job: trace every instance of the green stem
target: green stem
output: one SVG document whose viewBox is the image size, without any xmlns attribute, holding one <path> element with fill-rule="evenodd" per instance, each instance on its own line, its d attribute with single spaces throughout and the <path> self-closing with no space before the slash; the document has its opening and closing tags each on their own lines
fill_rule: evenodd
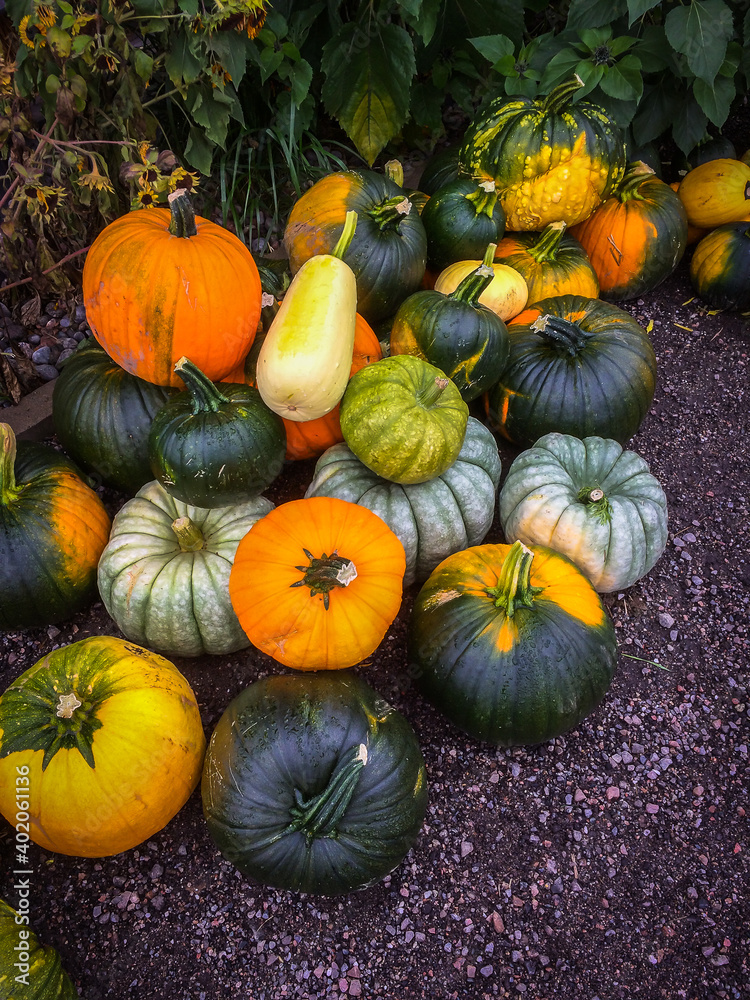
<svg viewBox="0 0 750 1000">
<path fill-rule="evenodd" d="M 560 242 L 567 226 L 565 221 L 561 220 L 548 224 L 533 245 L 528 250 L 528 254 L 539 264 L 552 260 L 556 262 Z"/>
<path fill-rule="evenodd" d="M 588 512 L 594 516 L 601 524 L 608 524 L 611 520 L 612 508 L 607 498 L 602 490 L 598 487 L 585 487 L 578 491 L 577 497 L 578 501 L 586 506 Z"/>
<path fill-rule="evenodd" d="M 331 255 L 343 260 L 344 255 L 349 247 L 356 230 L 357 224 L 357 213 L 352 210 L 346 212 L 344 227 L 337 243 L 333 250 Z"/>
<path fill-rule="evenodd" d="M 411 209 L 411 203 L 406 196 L 398 195 L 386 200 L 371 209 L 367 213 L 379 227 L 381 230 L 391 225 L 395 228 L 404 216 L 408 215 Z"/>
<path fill-rule="evenodd" d="M 16 440 L 15 435 L 10 425 L 6 423 L 0 423 L 0 506 L 4 506 L 14 501 L 21 494 L 21 489 L 16 485 L 14 468 L 16 456 Z"/>
<path fill-rule="evenodd" d="M 531 329 L 549 339 L 556 342 L 571 356 L 576 356 L 585 346 L 591 334 L 587 333 L 574 323 L 564 318 L 548 314 L 538 317 L 531 325 Z"/>
<path fill-rule="evenodd" d="M 504 561 L 499 574 L 497 587 L 487 589 L 488 595 L 494 598 L 496 607 L 504 609 L 508 617 L 512 618 L 519 606 L 531 607 L 535 595 L 541 592 L 542 588 L 533 587 L 530 582 L 530 571 L 534 553 L 518 539 L 511 547 Z"/>
<path fill-rule="evenodd" d="M 616 192 L 616 196 L 621 203 L 625 202 L 632 199 L 644 200 L 639 190 L 640 186 L 645 179 L 655 176 L 654 170 L 642 161 L 636 161 L 627 165 L 627 170 Z"/>
<path fill-rule="evenodd" d="M 422 405 L 425 409 L 430 409 L 439 401 L 450 380 L 444 377 L 437 377 L 416 393 L 416 401 Z"/>
<path fill-rule="evenodd" d="M 475 307 L 479 304 L 479 298 L 495 277 L 495 273 L 492 264 L 497 244 L 489 244 L 482 264 L 465 277 L 448 297 L 453 300 L 462 302 Z"/>
<path fill-rule="evenodd" d="M 361 776 L 362 769 L 366 766 L 368 757 L 366 745 L 360 744 L 353 747 L 342 756 L 334 770 L 325 789 L 317 795 L 305 800 L 297 788 L 295 792 L 295 802 L 290 808 L 291 821 L 288 830 L 303 832 L 308 842 L 317 837 L 336 837 L 338 825 L 345 814 Z"/>
<path fill-rule="evenodd" d="M 221 406 L 231 402 L 204 373 L 188 359 L 184 356 L 175 364 L 174 371 L 181 376 L 192 398 L 192 410 L 194 414 L 211 411 L 216 412 Z"/>
<path fill-rule="evenodd" d="M 577 74 L 555 87 L 541 103 L 540 111 L 544 114 L 548 114 L 557 112 L 565 108 L 570 102 L 571 96 L 585 85 Z"/>
<path fill-rule="evenodd" d="M 498 197 L 495 182 L 491 180 L 480 182 L 475 191 L 465 196 L 467 200 L 471 203 L 477 216 L 484 214 L 492 219 L 496 206 Z"/>
<path fill-rule="evenodd" d="M 205 548 L 205 540 L 201 530 L 189 517 L 185 516 L 174 520 L 171 526 L 177 538 L 180 548 L 183 552 L 194 551 L 198 551 Z"/>
<path fill-rule="evenodd" d="M 197 235 L 197 229 L 195 221 L 195 216 L 189 196 L 184 188 L 180 188 L 169 194 L 168 199 L 171 215 L 169 230 L 170 234 L 182 238 L 190 238 Z"/>
</svg>

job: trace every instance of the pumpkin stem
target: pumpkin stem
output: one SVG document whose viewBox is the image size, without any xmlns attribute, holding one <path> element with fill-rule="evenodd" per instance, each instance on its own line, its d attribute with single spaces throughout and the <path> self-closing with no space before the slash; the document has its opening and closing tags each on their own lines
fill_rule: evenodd
<svg viewBox="0 0 750 1000">
<path fill-rule="evenodd" d="M 379 227 L 382 231 L 390 225 L 395 229 L 400 223 L 402 218 L 410 213 L 412 205 L 409 199 L 404 195 L 397 195 L 382 202 L 368 211 L 367 213 Z"/>
<path fill-rule="evenodd" d="M 287 828 L 289 832 L 295 831 L 304 832 L 309 847 L 312 840 L 317 837 L 336 837 L 338 825 L 345 814 L 368 759 L 367 747 L 363 743 L 351 748 L 343 755 L 334 769 L 326 787 L 319 794 L 305 800 L 299 789 L 295 789 L 295 802 L 290 808 L 291 822 Z"/>
<path fill-rule="evenodd" d="M 422 405 L 425 409 L 430 409 L 437 403 L 445 389 L 448 385 L 450 381 L 447 377 L 436 377 L 433 382 L 427 384 L 425 388 L 419 390 L 416 396 L 416 401 Z"/>
<path fill-rule="evenodd" d="M 497 587 L 487 589 L 488 595 L 494 598 L 496 607 L 504 609 L 508 617 L 513 617 L 518 606 L 531 607 L 535 595 L 541 592 L 543 588 L 532 586 L 530 582 L 530 571 L 534 553 L 518 539 L 511 547 L 504 561 L 499 574 Z"/>
<path fill-rule="evenodd" d="M 555 342 L 567 353 L 574 358 L 583 348 L 592 334 L 583 330 L 576 324 L 564 318 L 548 314 L 539 317 L 532 323 L 530 328 L 548 339 Z"/>
<path fill-rule="evenodd" d="M 192 398 L 192 410 L 193 414 L 210 411 L 215 412 L 223 405 L 231 402 L 204 373 L 184 356 L 175 364 L 174 371 L 181 376 Z"/>
<path fill-rule="evenodd" d="M 477 216 L 484 214 L 492 219 L 497 202 L 498 196 L 494 180 L 486 180 L 479 183 L 475 191 L 465 196 L 467 200 L 471 203 Z"/>
<path fill-rule="evenodd" d="M 584 504 L 591 515 L 603 525 L 609 524 L 611 520 L 612 510 L 611 505 L 604 493 L 599 487 L 591 488 L 587 486 L 578 491 L 577 497 L 578 501 Z"/>
<path fill-rule="evenodd" d="M 295 567 L 303 573 L 302 579 L 290 585 L 292 587 L 304 586 L 309 588 L 311 596 L 322 594 L 325 611 L 329 609 L 329 594 L 332 589 L 338 587 L 347 587 L 357 576 L 357 570 L 354 562 L 344 557 L 340 557 L 336 550 L 329 556 L 324 553 L 320 558 L 316 558 L 308 549 L 302 549 L 309 560 L 308 566 L 302 565 Z"/>
<path fill-rule="evenodd" d="M 644 200 L 639 190 L 640 186 L 645 179 L 656 176 L 654 170 L 642 161 L 637 161 L 628 164 L 626 171 L 620 184 L 615 194 L 618 200 L 622 203 L 632 199 Z"/>
<path fill-rule="evenodd" d="M 176 536 L 180 546 L 181 551 L 185 552 L 190 551 L 199 551 L 205 547 L 205 540 L 201 530 L 189 517 L 185 516 L 174 520 L 171 526 Z"/>
<path fill-rule="evenodd" d="M 565 108 L 571 101 L 571 96 L 585 85 L 577 74 L 563 82 L 553 89 L 541 103 L 540 110 L 542 114 L 548 114 L 557 112 Z"/>
<path fill-rule="evenodd" d="M 344 227 L 336 245 L 332 251 L 331 255 L 343 260 L 344 255 L 349 248 L 357 226 L 357 213 L 352 210 L 346 212 Z"/>
<path fill-rule="evenodd" d="M 495 274 L 492 264 L 497 244 L 489 244 L 482 263 L 472 272 L 465 277 L 448 297 L 453 300 L 463 302 L 472 306 L 478 306 L 481 294 L 487 288 L 494 278 Z"/>
<path fill-rule="evenodd" d="M 190 238 L 197 235 L 197 229 L 195 221 L 195 214 L 186 189 L 180 188 L 169 194 L 168 199 L 171 215 L 170 223 L 168 228 L 171 235 L 183 238 Z"/>
<path fill-rule="evenodd" d="M 394 183 L 399 187 L 403 188 L 404 184 L 404 172 L 402 163 L 397 159 L 392 159 L 385 163 L 384 169 L 385 175 Z"/>
<path fill-rule="evenodd" d="M 16 484 L 14 468 L 16 456 L 16 440 L 15 435 L 10 425 L 6 423 L 0 423 L 0 506 L 4 506 L 15 500 L 21 494 L 21 489 Z"/>
<path fill-rule="evenodd" d="M 561 240 L 567 226 L 565 220 L 561 220 L 548 224 L 533 245 L 527 249 L 528 254 L 539 264 L 552 260 L 556 260 Z"/>
</svg>

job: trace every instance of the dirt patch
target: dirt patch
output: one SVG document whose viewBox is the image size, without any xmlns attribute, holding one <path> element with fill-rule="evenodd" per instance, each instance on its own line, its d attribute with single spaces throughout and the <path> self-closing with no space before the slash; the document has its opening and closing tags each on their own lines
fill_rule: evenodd
<svg viewBox="0 0 750 1000">
<path fill-rule="evenodd" d="M 401 613 L 376 653 L 356 671 L 409 718 L 424 750 L 430 782 L 430 804 L 419 842 L 392 876 L 366 891 L 334 899 L 271 891 L 249 883 L 221 858 L 208 836 L 197 792 L 164 831 L 137 849 L 98 862 L 32 852 L 32 920 L 42 939 L 58 948 L 83 997 L 169 1000 L 346 996 L 377 998 L 485 998 L 522 996 L 544 1000 L 610 1000 L 633 997 L 702 1000 L 747 997 L 750 926 L 747 805 L 748 765 L 748 603 L 750 595 L 750 471 L 748 457 L 748 325 L 741 316 L 709 313 L 693 299 L 685 265 L 654 293 L 626 307 L 651 331 L 658 361 L 658 386 L 652 410 L 632 443 L 664 486 L 669 502 L 669 549 L 648 577 L 627 591 L 606 597 L 621 648 L 617 676 L 603 704 L 574 731 L 535 749 L 499 750 L 469 741 L 417 694 L 406 671 L 405 636 L 416 587 L 407 591 Z M 280 669 L 269 657 L 252 652 L 197 661 L 175 660 L 196 691 L 207 735 L 232 697 L 253 680 Z M 0 647 L 0 690 L 55 646 L 94 634 L 119 634 L 100 604 L 59 627 L 4 635 Z M 290 465 L 266 495 L 277 503 L 301 496 L 312 477 L 312 462 Z M 13 869 L 13 830 L 0 827 L 0 872 Z M 15 904 L 12 875 L 0 878 L 0 895 Z M 504 473 L 518 452 L 501 442 Z M 104 493 L 112 511 L 123 498 Z M 495 523 L 488 540 L 503 540 Z"/>
</svg>

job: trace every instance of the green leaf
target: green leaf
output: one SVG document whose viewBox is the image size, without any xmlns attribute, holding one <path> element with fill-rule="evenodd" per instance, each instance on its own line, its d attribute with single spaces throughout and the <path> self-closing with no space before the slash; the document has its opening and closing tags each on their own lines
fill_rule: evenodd
<svg viewBox="0 0 750 1000">
<path fill-rule="evenodd" d="M 490 63 L 495 64 L 502 58 L 509 55 L 513 55 L 515 48 L 511 39 L 504 35 L 498 34 L 475 37 L 468 40 L 480 54 L 486 58 Z"/>
<path fill-rule="evenodd" d="M 307 9 L 296 11 L 290 20 L 289 26 L 290 30 L 290 37 L 294 39 L 298 46 L 302 45 L 306 38 L 312 25 L 327 5 L 321 0 L 319 2 L 311 4 Z"/>
<path fill-rule="evenodd" d="M 173 84 L 192 83 L 196 81 L 201 74 L 203 65 L 196 53 L 197 42 L 196 37 L 191 31 L 182 30 L 174 35 L 171 46 L 165 57 L 165 68 Z"/>
<path fill-rule="evenodd" d="M 420 82 L 414 84 L 412 88 L 410 111 L 412 117 L 416 124 L 428 130 L 432 137 L 440 135 L 444 129 L 442 118 L 442 109 L 445 98 L 445 91 L 437 88 L 430 82 Z"/>
<path fill-rule="evenodd" d="M 402 8 L 407 13 L 415 18 L 419 16 L 422 4 L 422 0 L 399 0 L 398 6 Z"/>
<path fill-rule="evenodd" d="M 184 152 L 185 160 L 202 174 L 208 176 L 211 172 L 211 165 L 215 146 L 206 136 L 203 130 L 192 125 Z"/>
<path fill-rule="evenodd" d="M 199 0 L 179 0 L 177 5 L 182 12 L 193 18 L 198 14 L 199 8 Z"/>
<path fill-rule="evenodd" d="M 260 59 L 261 79 L 264 84 L 272 74 L 278 70 L 284 60 L 284 55 L 280 50 L 276 50 L 270 47 L 264 47 L 260 53 Z"/>
<path fill-rule="evenodd" d="M 429 45 L 435 32 L 442 6 L 442 0 L 423 0 L 418 15 L 411 15 L 408 11 L 404 11 L 404 19 L 419 37 L 425 46 Z"/>
<path fill-rule="evenodd" d="M 723 126 L 727 119 L 736 91 L 734 80 L 718 75 L 712 86 L 697 78 L 693 87 L 693 93 L 698 103 L 711 122 L 718 127 Z"/>
<path fill-rule="evenodd" d="M 673 120 L 672 135 L 677 145 L 687 156 L 703 137 L 706 131 L 707 117 L 700 107 L 692 94 L 687 94 L 678 108 Z"/>
<path fill-rule="evenodd" d="M 25 16 L 30 15 L 34 12 L 35 6 L 34 0 L 6 0 L 5 7 L 6 11 L 16 28 L 19 26 L 20 22 Z"/>
<path fill-rule="evenodd" d="M 640 103 L 637 114 L 633 122 L 633 134 L 636 145 L 641 146 L 657 138 L 669 129 L 673 121 L 674 110 L 681 97 L 671 77 L 663 76 L 656 85 L 651 86 Z"/>
<path fill-rule="evenodd" d="M 605 67 L 600 65 L 595 65 L 589 60 L 579 62 L 576 69 L 578 76 L 583 82 L 584 86 L 580 89 L 579 93 L 581 97 L 585 97 L 595 89 L 605 74 Z"/>
<path fill-rule="evenodd" d="M 669 11 L 664 21 L 667 38 L 674 49 L 686 56 L 692 72 L 709 84 L 713 82 L 725 58 L 728 43 L 733 35 L 732 10 L 721 0 L 691 0 L 690 6 L 680 6 Z"/>
<path fill-rule="evenodd" d="M 210 39 L 210 49 L 213 53 L 217 62 L 229 73 L 236 88 L 245 75 L 250 41 L 244 33 L 232 32 L 215 32 Z"/>
<path fill-rule="evenodd" d="M 132 49 L 132 59 L 133 67 L 137 75 L 145 82 L 149 81 L 153 68 L 153 58 L 141 49 Z"/>
<path fill-rule="evenodd" d="M 608 44 L 613 57 L 618 57 L 629 50 L 638 43 L 638 37 L 627 35 L 621 35 L 614 39 Z"/>
<path fill-rule="evenodd" d="M 627 0 L 571 0 L 568 13 L 567 26 L 570 29 L 594 28 L 609 25 L 617 18 L 627 13 Z"/>
<path fill-rule="evenodd" d="M 206 136 L 211 142 L 224 148 L 233 101 L 232 93 L 224 93 L 220 90 L 205 86 L 202 90 L 202 100 L 194 105 L 191 113 L 195 122 L 203 127 Z"/>
<path fill-rule="evenodd" d="M 629 26 L 633 24 L 635 20 L 641 17 L 647 12 L 660 3 L 660 0 L 627 0 L 627 4 L 629 17 Z"/>
<path fill-rule="evenodd" d="M 550 59 L 542 76 L 540 87 L 541 93 L 546 93 L 559 83 L 573 75 L 578 69 L 579 65 L 582 61 L 579 54 L 568 48 L 564 48 Z"/>
<path fill-rule="evenodd" d="M 408 112 L 411 81 L 416 71 L 412 41 L 407 32 L 396 24 L 375 25 L 374 36 L 359 25 L 350 21 L 324 46 L 321 66 L 325 77 L 322 92 L 323 101 L 329 113 L 336 117 L 368 164 L 372 165 L 377 155 L 404 123 Z"/>
<path fill-rule="evenodd" d="M 283 16 L 276 10 L 272 9 L 268 11 L 264 25 L 264 28 L 273 32 L 278 39 L 286 38 L 289 29 L 287 22 Z"/>
<path fill-rule="evenodd" d="M 638 106 L 637 101 L 625 101 L 615 98 L 609 96 L 603 92 L 601 87 L 589 98 L 596 104 L 600 106 L 619 127 L 623 129 L 630 125 L 637 110 Z"/>
<path fill-rule="evenodd" d="M 290 74 L 291 94 L 292 99 L 296 107 L 299 108 L 308 95 L 313 73 L 311 65 L 306 60 L 302 59 L 292 65 Z"/>
<path fill-rule="evenodd" d="M 627 54 L 607 70 L 602 79 L 600 85 L 603 92 L 613 98 L 623 101 L 639 101 L 643 91 L 643 84 L 640 60 L 634 54 Z"/>
<path fill-rule="evenodd" d="M 605 28 L 587 28 L 580 31 L 579 36 L 584 46 L 591 52 L 601 46 L 608 45 L 611 39 L 612 32 L 610 27 Z"/>
</svg>

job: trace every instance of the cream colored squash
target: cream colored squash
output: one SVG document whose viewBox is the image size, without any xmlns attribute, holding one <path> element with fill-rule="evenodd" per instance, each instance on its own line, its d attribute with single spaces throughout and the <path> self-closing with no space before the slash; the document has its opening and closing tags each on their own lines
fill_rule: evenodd
<svg viewBox="0 0 750 1000">
<path fill-rule="evenodd" d="M 490 309 L 504 321 L 514 318 L 525 308 L 528 298 L 528 287 L 525 280 L 520 273 L 510 266 L 494 262 L 488 247 L 484 261 L 472 260 L 453 263 L 440 272 L 434 286 L 435 290 L 447 294 L 452 293 L 466 276 L 471 273 L 483 263 L 492 268 L 495 275 L 492 281 L 479 297 L 479 303 Z M 493 254 L 495 249 L 495 244 L 491 244 Z"/>
<path fill-rule="evenodd" d="M 296 421 L 307 421 L 321 417 L 334 409 L 344 393 L 351 368 L 355 333 L 357 300 L 356 281 L 353 271 L 340 257 L 354 232 L 356 213 L 347 214 L 347 223 L 334 253 L 317 255 L 305 262 L 294 277 L 266 336 L 258 358 L 256 371 L 257 387 L 266 405 L 285 419 Z"/>
</svg>

